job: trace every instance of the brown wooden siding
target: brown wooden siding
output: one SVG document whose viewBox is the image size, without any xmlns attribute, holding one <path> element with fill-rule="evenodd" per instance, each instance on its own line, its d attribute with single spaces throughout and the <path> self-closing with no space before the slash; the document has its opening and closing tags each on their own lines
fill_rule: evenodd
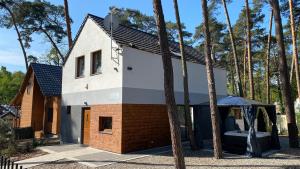
<svg viewBox="0 0 300 169">
<path fill-rule="evenodd" d="M 33 97 L 34 79 L 34 75 L 33 72 L 29 79 L 27 83 L 27 86 L 25 90 L 24 91 L 22 99 L 21 108 L 21 114 L 20 123 L 20 127 L 28 127 L 32 126 L 32 105 Z"/>
<path fill-rule="evenodd" d="M 53 116 L 53 120 L 52 131 L 50 131 L 54 134 L 59 134 L 60 132 L 61 115 L 61 97 L 53 97 L 53 109 L 54 113 Z"/>
<path fill-rule="evenodd" d="M 34 131 L 38 131 L 43 130 L 43 120 L 44 104 L 44 96 L 42 94 L 39 86 L 36 79 L 34 81 L 34 85 L 33 94 L 34 94 L 33 98 L 32 115 L 32 126 L 34 130 Z"/>
<path fill-rule="evenodd" d="M 37 81 L 34 75 L 34 73 L 32 73 L 31 77 L 27 83 L 30 84 L 24 91 L 22 99 L 21 108 L 20 127 L 33 127 L 34 132 L 35 131 L 39 131 L 43 130 L 43 125 L 44 111 L 49 109 L 48 108 L 48 107 L 53 108 L 53 122 L 51 123 L 47 123 L 47 110 L 45 113 L 45 128 L 47 129 L 46 133 L 59 134 L 60 132 L 60 114 L 61 98 L 60 96 L 50 97 L 49 97 L 46 110 L 45 108 L 44 110 L 44 104 L 45 98 L 42 93 L 39 86 Z"/>
<path fill-rule="evenodd" d="M 46 123 L 47 132 L 53 134 L 59 134 L 60 132 L 60 111 L 61 101 L 60 97 L 50 97 L 48 100 L 47 108 L 45 113 L 46 117 L 45 123 Z M 47 113 L 48 108 L 52 108 L 53 110 L 53 114 L 52 123 L 48 122 L 48 111 Z"/>
</svg>

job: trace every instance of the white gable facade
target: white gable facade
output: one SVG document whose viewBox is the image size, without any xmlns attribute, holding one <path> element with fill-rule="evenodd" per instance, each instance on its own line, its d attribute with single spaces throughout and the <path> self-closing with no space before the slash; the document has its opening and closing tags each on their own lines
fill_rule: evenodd
<svg viewBox="0 0 300 169">
<path fill-rule="evenodd" d="M 153 147 L 166 145 L 170 142 L 167 114 L 165 107 L 163 69 L 161 55 L 156 54 L 118 43 L 114 40 L 111 41 L 110 35 L 91 18 L 88 16 L 76 39 L 73 47 L 70 51 L 63 69 L 62 88 L 62 140 L 65 142 L 75 142 L 89 145 L 93 147 L 119 153 L 123 153 Z M 208 101 L 208 90 L 205 65 L 191 62 L 187 62 L 189 81 L 190 99 L 191 105 L 197 105 Z M 181 60 L 172 57 L 175 97 L 177 105 L 184 105 Z M 218 97 L 223 97 L 227 95 L 226 86 L 226 70 L 221 68 L 214 68 L 215 79 L 216 83 L 216 92 Z M 92 53 L 101 50 L 101 73 L 94 75 L 91 74 L 92 66 Z M 84 75 L 81 77 L 76 77 L 76 71 L 77 67 L 76 58 L 84 56 Z M 102 123 L 101 117 L 109 117 L 110 123 L 109 134 L 101 131 Z M 87 125 L 91 125 L 87 128 L 85 123 L 87 110 L 90 110 L 90 121 Z M 135 133 L 137 126 L 141 127 L 146 131 L 142 133 Z M 139 117 L 138 120 L 134 116 Z"/>
</svg>

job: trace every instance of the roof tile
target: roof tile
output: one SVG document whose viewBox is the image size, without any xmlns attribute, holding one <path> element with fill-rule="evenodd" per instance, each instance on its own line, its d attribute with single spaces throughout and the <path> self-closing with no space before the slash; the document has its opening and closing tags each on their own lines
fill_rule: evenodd
<svg viewBox="0 0 300 169">
<path fill-rule="evenodd" d="M 48 65 L 44 64 L 32 63 L 31 65 L 36 77 L 38 83 L 42 93 L 43 93 L 44 96 L 59 96 L 61 95 L 62 73 L 62 68 L 59 66 Z"/>
<path fill-rule="evenodd" d="M 149 33 L 133 28 L 123 25 L 118 26 L 113 32 L 113 39 L 118 43 L 126 46 L 130 46 L 130 48 L 133 44 L 137 49 L 157 54 L 161 54 L 158 36 Z M 194 62 L 202 64 L 205 64 L 203 56 L 201 55 L 199 51 L 194 48 L 190 46 L 185 45 L 184 49 L 186 54 L 187 61 Z M 94 21 L 110 36 L 110 30 L 105 28 L 104 23 L 104 19 L 100 17 L 91 14 L 87 15 Z M 170 45 L 169 43 L 171 53 L 180 53 L 179 43 L 173 41 L 169 41 Z M 178 55 L 173 54 L 173 57 L 178 58 Z"/>
</svg>

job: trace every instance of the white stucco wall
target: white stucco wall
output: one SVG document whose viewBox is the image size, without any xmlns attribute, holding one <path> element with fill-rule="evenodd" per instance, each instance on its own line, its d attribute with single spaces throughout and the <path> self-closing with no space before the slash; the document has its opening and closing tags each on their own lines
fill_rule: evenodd
<svg viewBox="0 0 300 169">
<path fill-rule="evenodd" d="M 84 100 L 91 104 L 96 104 L 97 96 L 91 93 L 101 90 L 116 89 L 115 92 L 106 92 L 110 95 L 103 97 L 114 100 L 114 102 L 121 101 L 122 72 L 122 56 L 119 55 L 119 66 L 111 59 L 111 42 L 109 37 L 95 22 L 90 19 L 88 19 L 81 32 L 70 54 L 68 59 L 63 68 L 62 92 L 63 98 L 69 104 L 82 104 Z M 91 53 L 98 50 L 102 50 L 102 73 L 95 75 L 91 75 Z M 85 55 L 85 64 L 84 77 L 80 78 L 75 78 L 76 62 L 76 58 Z M 73 93 L 77 93 L 78 97 L 74 95 L 75 98 L 69 98 L 72 96 L 66 97 L 70 94 L 75 94 Z M 113 51 L 113 56 L 117 57 L 116 51 Z M 113 41 L 113 48 L 118 45 Z M 117 72 L 114 68 L 118 68 Z M 88 86 L 88 89 L 85 87 Z"/>
<path fill-rule="evenodd" d="M 123 87 L 132 88 L 157 90 L 164 91 L 163 72 L 162 59 L 160 55 L 155 54 L 131 48 L 124 47 L 123 52 L 124 59 L 123 64 L 123 69 Z M 189 87 L 190 93 L 199 94 L 208 94 L 208 87 L 207 82 L 205 65 L 198 64 L 190 62 L 187 62 L 189 82 Z M 226 70 L 218 68 L 214 68 L 214 72 L 216 84 L 216 91 L 217 95 L 227 95 L 226 78 Z M 178 59 L 172 59 L 174 79 L 174 88 L 175 92 L 183 92 L 182 72 L 181 65 L 181 61 Z M 132 67 L 131 71 L 127 70 L 127 66 Z"/>
<path fill-rule="evenodd" d="M 111 49 L 109 36 L 92 20 L 88 19 L 71 52 L 68 59 L 63 68 L 62 93 L 63 105 L 82 105 L 86 102 L 88 105 L 99 104 L 112 104 L 125 103 L 148 104 L 164 104 L 164 87 L 163 74 L 162 59 L 160 55 L 155 54 L 128 47 L 122 47 L 122 53 L 118 55 L 119 61 L 119 66 L 111 59 Z M 208 92 L 205 65 L 187 62 L 189 81 L 190 99 L 192 104 L 197 104 L 208 101 Z M 174 80 L 175 97 L 178 104 L 183 104 L 183 88 L 181 64 L 180 59 L 172 59 L 173 64 Z M 226 70 L 216 68 L 214 69 L 216 84 L 216 91 L 218 96 L 223 96 L 227 95 L 226 82 Z M 97 75 L 91 75 L 91 53 L 98 50 L 102 50 L 102 73 Z M 85 68 L 84 77 L 80 78 L 75 78 L 76 62 L 76 58 L 85 55 Z M 117 58 L 117 53 L 113 50 L 113 56 Z M 113 40 L 113 48 L 118 46 Z M 129 66 L 133 70 L 128 70 Z"/>
</svg>

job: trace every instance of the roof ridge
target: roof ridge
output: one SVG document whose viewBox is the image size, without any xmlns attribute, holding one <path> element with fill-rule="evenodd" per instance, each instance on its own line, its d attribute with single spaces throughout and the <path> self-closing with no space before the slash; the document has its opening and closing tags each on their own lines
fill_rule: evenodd
<svg viewBox="0 0 300 169">
<path fill-rule="evenodd" d="M 131 27 L 127 25 L 122 24 L 121 22 L 119 25 L 129 28 L 134 30 L 139 31 L 146 34 L 156 37 L 158 37 L 158 36 L 145 31 L 135 28 Z M 91 16 L 99 18 L 103 20 L 105 19 L 101 17 L 93 14 L 88 13 L 89 16 Z"/>
<path fill-rule="evenodd" d="M 77 41 L 80 34 L 82 30 L 88 19 L 90 19 L 108 36 L 114 41 L 118 44 L 127 46 L 139 49 L 148 52 L 156 54 L 161 55 L 161 50 L 158 43 L 154 43 L 159 41 L 159 36 L 154 34 L 149 33 L 145 31 L 122 24 L 116 29 L 114 31 L 115 36 L 111 37 L 109 30 L 105 28 L 103 24 L 104 18 L 98 16 L 90 13 L 88 13 L 80 27 L 79 31 L 77 33 L 72 46 L 66 55 L 65 63 L 67 61 L 70 54 Z M 205 65 L 203 54 L 198 49 L 193 46 L 184 43 L 184 49 L 186 56 L 187 61 L 200 64 Z M 170 47 L 170 52 L 180 52 L 180 48 L 179 43 L 173 40 L 168 40 Z M 218 64 L 214 64 L 214 67 L 225 68 Z M 172 53 L 172 57 L 179 59 L 177 55 L 176 57 Z M 133 46 L 130 46 L 132 42 Z"/>
<path fill-rule="evenodd" d="M 32 64 L 31 62 L 29 66 L 32 65 L 36 64 L 37 65 L 45 65 L 55 67 L 63 67 L 59 65 L 53 65 L 44 63 L 40 63 L 32 62 Z"/>
</svg>

